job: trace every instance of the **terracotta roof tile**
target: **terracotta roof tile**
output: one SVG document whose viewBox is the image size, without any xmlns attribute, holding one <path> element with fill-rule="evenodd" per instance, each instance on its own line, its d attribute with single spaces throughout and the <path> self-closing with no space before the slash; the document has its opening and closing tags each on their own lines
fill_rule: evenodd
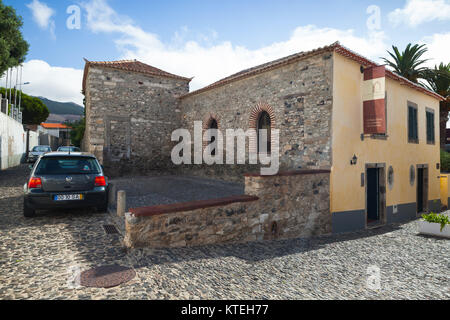
<svg viewBox="0 0 450 320">
<path fill-rule="evenodd" d="M 69 129 L 72 128 L 64 124 L 58 123 L 41 123 L 41 125 L 43 128 L 50 129 Z"/>
<path fill-rule="evenodd" d="M 294 54 L 266 63 L 244 70 L 227 77 L 216 82 L 212 84 L 198 90 L 191 92 L 180 97 L 182 98 L 197 94 L 232 82 L 277 68 L 294 62 L 301 59 L 312 56 L 322 53 L 327 52 L 332 52 L 335 46 L 340 44 L 336 42 L 331 45 L 323 47 L 306 52 L 301 52 Z"/>
<path fill-rule="evenodd" d="M 201 93 L 227 84 L 236 81 L 255 75 L 284 66 L 309 57 L 327 52 L 335 52 L 355 61 L 361 64 L 365 67 L 373 66 L 377 66 L 378 64 L 350 50 L 343 46 L 338 42 L 331 44 L 331 45 L 305 52 L 301 52 L 279 59 L 257 66 L 241 71 L 218 81 L 201 89 L 191 92 L 180 97 L 180 99 Z M 390 78 L 416 90 L 440 100 L 444 99 L 440 95 L 412 82 L 405 78 L 398 75 L 387 69 L 386 70 L 386 77 Z"/>
<path fill-rule="evenodd" d="M 136 60 L 130 60 L 108 61 L 89 61 L 85 59 L 85 66 L 83 80 L 83 93 L 85 90 L 86 82 L 88 71 L 89 66 L 97 66 L 111 68 L 121 70 L 141 73 L 149 75 L 165 77 L 176 79 L 184 80 L 190 82 L 192 78 L 183 77 L 173 74 L 167 72 L 149 65 Z"/>
</svg>

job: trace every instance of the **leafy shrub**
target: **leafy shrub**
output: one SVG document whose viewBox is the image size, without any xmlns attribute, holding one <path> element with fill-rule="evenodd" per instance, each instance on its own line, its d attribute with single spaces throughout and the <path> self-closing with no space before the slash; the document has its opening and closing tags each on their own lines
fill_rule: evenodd
<svg viewBox="0 0 450 320">
<path fill-rule="evenodd" d="M 72 129 L 70 133 L 71 141 L 72 142 L 74 146 L 82 148 L 81 144 L 84 136 L 85 128 L 85 119 L 83 116 L 83 118 L 76 122 L 72 123 L 68 123 L 68 125 L 72 127 Z"/>
<path fill-rule="evenodd" d="M 440 153 L 441 159 L 441 171 L 446 172 L 450 172 L 450 153 L 446 152 L 445 150 L 441 150 L 441 155 Z"/>
<path fill-rule="evenodd" d="M 450 218 L 447 216 L 443 214 L 438 214 L 431 212 L 431 213 L 427 215 L 425 214 L 422 215 L 422 218 L 426 221 L 432 223 L 438 223 L 442 226 L 441 227 L 440 231 L 443 232 L 442 231 L 446 225 L 450 225 Z"/>
</svg>

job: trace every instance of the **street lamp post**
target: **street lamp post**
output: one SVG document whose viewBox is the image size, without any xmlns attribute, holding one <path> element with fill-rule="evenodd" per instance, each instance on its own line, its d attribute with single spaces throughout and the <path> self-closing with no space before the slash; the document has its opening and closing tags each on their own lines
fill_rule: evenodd
<svg viewBox="0 0 450 320">
<path fill-rule="evenodd" d="M 26 85 L 30 84 L 30 82 L 27 82 L 19 84 L 20 87 L 19 92 L 19 109 L 20 111 L 21 103 L 22 86 L 22 85 Z M 15 101 L 14 105 L 16 106 L 17 98 L 17 84 L 14 88 L 15 92 L 15 98 L 14 103 Z"/>
<path fill-rule="evenodd" d="M 29 132 L 30 130 L 28 126 L 27 126 L 26 130 L 27 134 L 26 141 L 26 158 L 28 161 L 29 151 Z M 21 105 L 22 85 L 27 85 L 31 83 L 29 82 L 24 82 L 26 83 L 21 83 L 19 84 L 20 88 L 19 93 L 19 105 L 18 109 L 20 113 Z M 16 97 L 17 93 L 16 89 L 17 85 L 15 87 L 16 96 L 15 94 L 15 103 L 16 101 Z M 21 76 L 21 82 L 22 80 L 22 74 Z"/>
</svg>

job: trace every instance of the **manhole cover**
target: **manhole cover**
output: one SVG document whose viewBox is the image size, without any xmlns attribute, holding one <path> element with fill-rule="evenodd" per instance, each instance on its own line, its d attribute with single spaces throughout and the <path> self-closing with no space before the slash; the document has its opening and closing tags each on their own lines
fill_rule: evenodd
<svg viewBox="0 0 450 320">
<path fill-rule="evenodd" d="M 117 265 L 111 265 L 109 266 L 103 266 L 88 270 L 81 273 L 80 278 L 80 284 L 86 287 L 109 288 L 114 287 L 127 282 L 133 279 L 136 274 L 134 270 L 130 268 Z"/>
</svg>

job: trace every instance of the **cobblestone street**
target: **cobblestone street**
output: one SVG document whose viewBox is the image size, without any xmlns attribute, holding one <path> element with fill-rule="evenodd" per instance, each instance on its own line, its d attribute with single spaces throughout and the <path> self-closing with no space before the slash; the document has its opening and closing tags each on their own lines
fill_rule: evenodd
<svg viewBox="0 0 450 320">
<path fill-rule="evenodd" d="M 91 210 L 60 212 L 39 212 L 35 218 L 25 219 L 22 214 L 23 188 L 28 172 L 27 165 L 0 172 L 0 299 L 450 299 L 450 241 L 418 235 L 417 222 L 383 227 L 378 229 L 343 235 L 258 243 L 163 250 L 140 249 L 127 252 L 121 245 L 121 235 L 106 235 L 102 225 L 113 223 L 112 216 Z M 111 289 L 73 288 L 67 283 L 74 269 L 78 268 L 82 271 L 95 267 L 116 264 L 134 268 L 137 275 L 133 281 Z M 366 282 L 371 274 L 367 270 L 379 270 L 381 289 L 369 289 Z"/>
</svg>

